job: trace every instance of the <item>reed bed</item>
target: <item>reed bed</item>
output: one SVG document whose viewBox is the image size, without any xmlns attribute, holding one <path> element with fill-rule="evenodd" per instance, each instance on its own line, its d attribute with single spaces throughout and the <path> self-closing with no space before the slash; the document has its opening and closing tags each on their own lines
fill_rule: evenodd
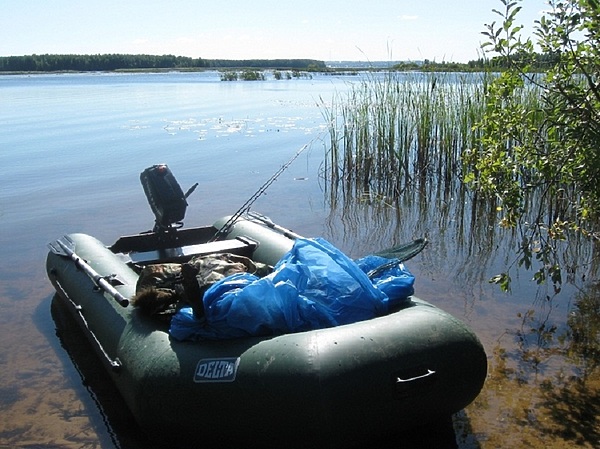
<svg viewBox="0 0 600 449">
<path fill-rule="evenodd" d="M 324 183 L 332 208 L 346 210 L 353 204 L 378 205 L 386 209 L 406 209 L 407 199 L 425 218 L 431 213 L 438 218 L 451 203 L 463 204 L 455 213 L 468 214 L 464 221 L 477 228 L 477 223 L 495 223 L 504 212 L 502 202 L 496 196 L 480 195 L 480 191 L 467 189 L 464 176 L 468 171 L 478 182 L 477 158 L 472 156 L 484 151 L 482 144 L 486 108 L 497 107 L 487 97 L 488 87 L 494 74 L 387 73 L 374 74 L 351 86 L 346 96 L 336 95 L 329 106 L 322 101 L 323 113 L 328 125 L 330 140 L 323 170 Z M 556 261 L 569 247 L 560 233 L 568 231 L 557 225 L 564 220 L 577 221 L 578 187 L 565 181 L 557 185 L 540 177 L 533 170 L 515 165 L 512 170 L 498 172 L 498 177 L 505 176 L 513 177 L 523 190 L 522 222 L 518 230 L 521 250 L 516 261 L 529 268 L 534 258 L 541 262 L 540 272 L 559 265 Z M 517 158 L 510 157 L 527 138 L 538 139 L 539 158 L 552 151 L 550 146 L 544 146 L 547 134 L 543 104 L 543 90 L 538 84 L 532 83 L 524 86 L 511 101 L 516 101 L 532 120 L 520 131 L 518 126 L 507 133 L 501 145 L 504 163 L 517 164 Z M 421 201 L 415 201 L 415 194 L 419 199 L 434 195 L 438 202 L 431 211 L 423 209 Z M 568 257 L 559 264 L 571 267 L 567 272 L 575 273 L 574 265 L 584 263 Z M 554 282 L 559 273 L 553 269 L 548 272 Z M 528 126 L 539 131 L 532 136 L 527 130 Z M 569 248 L 577 254 L 582 250 Z"/>
<path fill-rule="evenodd" d="M 489 78 L 488 74 L 388 73 L 383 75 L 374 74 L 352 87 L 346 97 L 336 96 L 328 106 L 322 101 L 324 116 L 328 124 L 330 143 L 325 165 L 325 178 L 335 187 L 342 181 L 345 187 L 395 198 L 415 179 L 433 175 L 439 182 L 449 185 L 461 169 L 461 156 L 463 149 L 478 147 L 480 134 L 476 126 L 481 119 L 485 106 L 485 89 Z"/>
</svg>

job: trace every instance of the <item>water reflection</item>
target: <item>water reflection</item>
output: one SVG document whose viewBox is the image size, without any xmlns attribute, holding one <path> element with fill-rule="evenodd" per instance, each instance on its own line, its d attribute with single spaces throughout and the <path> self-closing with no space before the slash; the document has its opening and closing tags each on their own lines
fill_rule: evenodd
<svg viewBox="0 0 600 449">
<path fill-rule="evenodd" d="M 484 391 L 469 409 L 474 412 L 470 414 L 475 429 L 489 424 L 489 419 L 494 421 L 497 431 L 487 431 L 485 439 L 491 444 L 507 445 L 507 439 L 522 447 L 597 447 L 600 442 L 600 350 L 600 301 L 596 291 L 579 294 L 565 326 L 553 313 L 557 308 L 551 306 L 552 300 L 536 309 L 530 309 L 522 316 L 522 326 L 511 335 L 518 344 L 512 346 L 509 341 L 499 341 L 493 348 L 490 373 Z"/>
<path fill-rule="evenodd" d="M 579 359 L 584 367 L 582 375 L 586 379 L 596 372 L 600 364 L 600 294 L 599 296 L 600 285 L 594 284 L 589 290 L 580 294 L 573 310 L 567 322 L 571 330 L 571 340 L 569 348 L 569 354 L 573 357 Z"/>
<path fill-rule="evenodd" d="M 91 400 L 89 409 L 85 413 L 92 417 L 91 424 L 94 428 L 96 434 L 88 441 L 79 441 L 84 447 L 109 447 L 135 449 L 139 448 L 158 449 L 145 435 L 137 425 L 127 405 L 109 376 L 100 363 L 94 350 L 74 319 L 73 319 L 58 297 L 54 296 L 51 303 L 51 312 L 56 328 L 56 334 L 67 357 L 61 357 L 67 370 L 73 365 L 80 376 L 79 380 Z M 97 436 L 107 436 L 110 441 L 99 441 Z"/>
<path fill-rule="evenodd" d="M 417 288 L 436 276 L 442 283 L 447 279 L 451 297 L 458 285 L 464 300 L 462 315 L 456 312 L 456 304 L 443 297 L 426 298 L 469 321 L 485 343 L 490 361 L 489 376 L 482 393 L 466 411 L 454 417 L 458 447 L 529 447 L 536 448 L 564 446 L 598 447 L 600 439 L 600 284 L 588 282 L 597 276 L 597 260 L 595 244 L 576 236 L 556 245 L 556 253 L 568 274 L 561 285 L 537 284 L 531 280 L 533 273 L 517 264 L 518 253 L 529 237 L 528 228 L 504 231 L 498 227 L 499 216 L 495 200 L 479 198 L 457 180 L 453 182 L 436 182 L 435 178 L 416 178 L 395 201 L 369 190 L 346 184 L 329 182 L 326 186 L 329 207 L 328 233 L 349 252 L 359 256 L 370 249 L 382 249 L 424 236 L 430 241 L 428 248 L 414 261 L 408 262 L 409 268 L 417 272 Z M 516 271 L 513 293 L 508 295 L 488 283 L 491 276 L 510 266 Z M 497 328 L 484 301 L 497 300 L 495 313 L 501 313 L 506 329 Z"/>
<path fill-rule="evenodd" d="M 427 237 L 436 251 L 423 253 L 432 272 L 441 272 L 460 277 L 464 285 L 474 285 L 488 279 L 491 266 L 497 258 L 497 248 L 506 245 L 511 236 L 497 233 L 497 219 L 494 202 L 481 199 L 468 190 L 459 182 L 455 182 L 450 186 L 433 188 L 427 183 L 423 182 L 412 185 L 396 201 L 371 191 L 358 192 L 335 185 L 329 186 L 328 195 L 330 210 L 328 221 L 328 230 L 335 242 L 341 242 L 349 251 L 358 253 L 375 249 L 381 249 L 400 244 L 417 237 Z"/>
</svg>

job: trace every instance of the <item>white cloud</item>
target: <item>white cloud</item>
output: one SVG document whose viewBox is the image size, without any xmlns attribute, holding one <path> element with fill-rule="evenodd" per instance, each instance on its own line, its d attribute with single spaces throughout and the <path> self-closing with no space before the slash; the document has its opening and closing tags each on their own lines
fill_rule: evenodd
<svg viewBox="0 0 600 449">
<path fill-rule="evenodd" d="M 418 20 L 419 16 L 415 15 L 403 15 L 399 16 L 400 20 L 405 21 L 411 21 Z"/>
</svg>

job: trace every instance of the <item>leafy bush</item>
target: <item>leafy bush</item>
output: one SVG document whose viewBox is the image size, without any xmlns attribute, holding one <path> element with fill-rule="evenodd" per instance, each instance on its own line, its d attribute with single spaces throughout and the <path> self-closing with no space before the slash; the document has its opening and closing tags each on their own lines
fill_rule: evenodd
<svg viewBox="0 0 600 449">
<path fill-rule="evenodd" d="M 504 216 L 501 222 L 505 227 L 523 226 L 526 230 L 519 253 L 519 263 L 529 267 L 533 258 L 537 259 L 541 266 L 533 278 L 539 282 L 550 280 L 557 286 L 562 282 L 562 270 L 557 257 L 557 245 L 572 233 L 581 234 L 598 240 L 597 226 L 600 209 L 600 17 L 597 0 L 549 0 L 550 9 L 534 26 L 535 41 L 521 38 L 522 26 L 516 23 L 522 0 L 501 0 L 504 10 L 494 10 L 502 22 L 486 25 L 486 50 L 503 58 L 508 69 L 489 84 L 484 118 L 479 125 L 482 135 L 481 145 L 470 149 L 465 155 L 465 166 L 469 172 L 466 179 L 476 188 L 501 199 Z M 531 66 L 539 57 L 534 50 L 536 44 L 547 57 L 548 66 L 544 73 L 532 73 Z M 510 287 L 510 275 L 504 273 L 494 278 L 505 290 Z M 543 203 L 533 204 L 529 199 L 533 191 L 542 192 Z M 522 99 L 533 92 L 540 101 L 530 103 Z"/>
</svg>

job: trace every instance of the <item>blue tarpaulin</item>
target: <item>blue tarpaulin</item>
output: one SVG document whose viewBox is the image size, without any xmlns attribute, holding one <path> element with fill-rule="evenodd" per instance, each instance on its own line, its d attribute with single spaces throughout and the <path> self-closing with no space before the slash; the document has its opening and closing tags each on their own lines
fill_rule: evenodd
<svg viewBox="0 0 600 449">
<path fill-rule="evenodd" d="M 250 336 L 291 333 L 336 326 L 364 320 L 385 314 L 390 308 L 407 299 L 413 292 L 414 277 L 402 264 L 398 264 L 377 274 L 374 279 L 369 279 L 366 273 L 391 260 L 377 256 L 367 256 L 356 261 L 352 260 L 324 239 L 297 239 L 293 247 L 278 263 L 270 275 L 260 278 L 248 273 L 240 273 L 229 276 L 213 284 L 204 294 L 205 317 L 200 320 L 195 317 L 191 308 L 184 308 L 175 314 L 171 322 L 170 335 L 177 340 L 223 339 Z"/>
</svg>

